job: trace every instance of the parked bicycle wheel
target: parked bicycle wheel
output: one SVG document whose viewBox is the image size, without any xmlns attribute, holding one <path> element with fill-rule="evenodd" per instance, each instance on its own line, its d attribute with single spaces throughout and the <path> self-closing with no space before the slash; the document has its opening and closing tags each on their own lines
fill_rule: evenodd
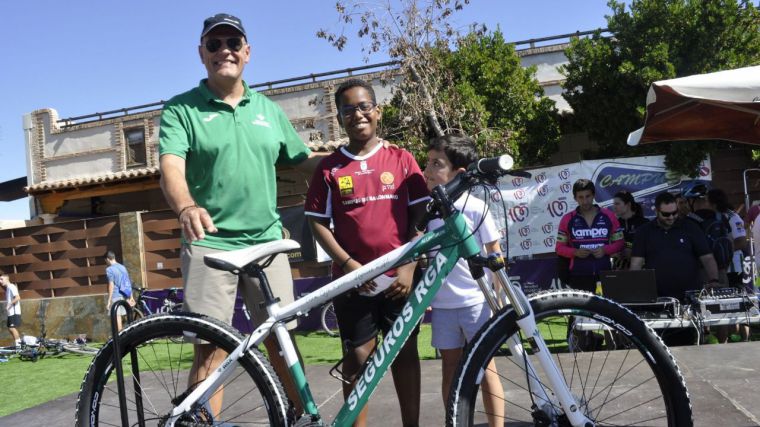
<svg viewBox="0 0 760 427">
<path fill-rule="evenodd" d="M 140 414 L 148 425 L 162 425 L 175 404 L 188 394 L 188 372 L 193 360 L 193 343 L 172 343 L 171 338 L 192 337 L 218 347 L 219 351 L 230 352 L 241 342 L 241 335 L 229 326 L 202 315 L 185 313 L 181 315 L 165 314 L 151 316 L 130 325 L 118 335 L 123 350 L 122 365 L 124 370 L 127 406 L 130 422 L 135 424 L 138 419 L 138 401 L 142 402 Z M 223 385 L 222 405 L 218 413 L 213 414 L 207 402 L 201 402 L 194 412 L 182 416 L 180 425 L 271 425 L 286 426 L 286 398 L 279 380 L 267 360 L 259 351 L 254 349 L 241 359 L 236 371 Z M 109 341 L 95 357 L 84 378 L 77 403 L 76 426 L 121 425 L 116 377 L 112 362 L 113 342 Z M 131 350 L 136 353 L 135 361 L 137 370 L 133 370 L 130 354 Z M 136 392 L 141 393 L 142 399 L 136 399 Z"/>
<path fill-rule="evenodd" d="M 322 307 L 321 314 L 321 324 L 324 331 L 330 336 L 335 337 L 339 336 L 339 332 L 337 318 L 334 307 L 333 303 L 330 302 Z"/>
<path fill-rule="evenodd" d="M 614 425 L 692 426 L 691 404 L 684 380 L 670 352 L 653 330 L 627 309 L 611 301 L 586 293 L 574 291 L 553 291 L 534 295 L 531 300 L 539 330 L 547 345 L 560 372 L 584 413 L 599 426 Z M 510 309 L 496 314 L 481 330 L 467 347 L 453 382 L 448 404 L 447 426 L 465 426 L 486 422 L 485 406 L 478 390 L 485 368 L 494 356 L 504 392 L 505 418 L 511 422 L 545 425 L 569 425 L 552 392 L 528 339 L 519 335 L 515 312 Z M 525 351 L 521 352 L 511 339 L 514 334 Z"/>
<path fill-rule="evenodd" d="M 82 355 L 93 356 L 98 353 L 98 348 L 88 345 L 84 343 L 80 344 L 81 343 L 68 343 L 63 345 L 63 350 L 72 353 Z"/>
</svg>

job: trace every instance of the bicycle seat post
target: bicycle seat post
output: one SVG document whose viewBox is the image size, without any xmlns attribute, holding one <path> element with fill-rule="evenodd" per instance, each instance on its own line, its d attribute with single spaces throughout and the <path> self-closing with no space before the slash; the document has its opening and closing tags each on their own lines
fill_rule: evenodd
<svg viewBox="0 0 760 427">
<path fill-rule="evenodd" d="M 238 276 L 244 286 L 256 286 L 252 279 L 254 278 L 258 279 L 260 288 L 264 298 L 263 302 L 261 304 L 261 308 L 265 308 L 280 301 L 280 298 L 274 297 L 263 267 L 258 264 L 253 264 L 246 267 L 246 269 Z M 264 263 L 267 265 L 270 263 Z"/>
</svg>

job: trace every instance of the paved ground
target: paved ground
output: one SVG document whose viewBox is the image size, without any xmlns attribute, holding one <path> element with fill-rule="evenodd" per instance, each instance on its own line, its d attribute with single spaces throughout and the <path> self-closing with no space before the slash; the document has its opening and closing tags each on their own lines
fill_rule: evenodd
<svg viewBox="0 0 760 427">
<path fill-rule="evenodd" d="M 755 390 L 760 383 L 760 342 L 723 345 L 711 345 L 699 347 L 680 347 L 671 349 L 685 376 L 692 400 L 696 426 L 760 426 L 760 394 Z M 76 395 L 70 395 L 21 412 L 0 418 L 0 426 L 24 426 L 29 425 L 72 426 Z M 425 426 L 443 426 L 444 414 L 439 390 L 440 384 L 440 361 L 423 361 L 421 424 Z M 307 373 L 316 399 L 320 404 L 320 411 L 330 420 L 342 403 L 339 383 L 327 374 L 330 366 L 309 366 Z M 386 377 L 370 403 L 370 420 L 377 420 L 370 425 L 387 426 L 401 425 L 398 406 L 391 380 Z"/>
</svg>

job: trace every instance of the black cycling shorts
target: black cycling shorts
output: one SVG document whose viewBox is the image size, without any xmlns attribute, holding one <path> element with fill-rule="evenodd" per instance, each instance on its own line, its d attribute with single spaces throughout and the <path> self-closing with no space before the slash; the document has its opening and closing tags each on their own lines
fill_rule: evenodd
<svg viewBox="0 0 760 427">
<path fill-rule="evenodd" d="M 351 347 L 358 347 L 376 337 L 381 330 L 384 335 L 390 330 L 393 323 L 400 313 L 406 302 L 405 298 L 393 300 L 386 298 L 384 292 L 374 296 L 366 296 L 358 294 L 357 291 L 351 291 L 338 296 L 333 300 L 342 342 Z M 418 324 L 410 336 L 416 336 L 420 330 Z"/>
<path fill-rule="evenodd" d="M 8 316 L 7 321 L 7 327 L 10 328 L 16 328 L 20 326 L 21 324 L 21 316 L 17 314 L 13 315 Z"/>
</svg>

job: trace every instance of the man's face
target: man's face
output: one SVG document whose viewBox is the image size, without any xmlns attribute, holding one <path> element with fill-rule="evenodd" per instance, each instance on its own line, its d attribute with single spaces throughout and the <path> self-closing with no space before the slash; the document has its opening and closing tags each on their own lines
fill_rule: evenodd
<svg viewBox="0 0 760 427">
<path fill-rule="evenodd" d="M 593 206 L 594 200 L 594 193 L 590 190 L 581 190 L 576 192 L 574 196 L 575 201 L 577 202 L 581 210 L 584 211 L 590 210 Z"/>
<path fill-rule="evenodd" d="M 4 289 L 6 287 L 9 280 L 7 277 L 3 276 L 4 277 L 0 277 L 0 287 L 1 285 Z"/>
<path fill-rule="evenodd" d="M 690 209 L 688 203 L 686 199 L 682 197 L 680 197 L 676 199 L 678 212 L 681 217 L 685 217 L 690 213 Z"/>
<path fill-rule="evenodd" d="M 677 205 L 674 201 L 673 203 L 667 203 L 663 204 L 656 208 L 657 216 L 657 222 L 664 228 L 666 229 L 671 228 L 678 216 L 678 209 Z"/>
<path fill-rule="evenodd" d="M 201 60 L 205 67 L 210 80 L 215 80 L 236 79 L 241 78 L 245 65 L 250 61 L 250 45 L 247 44 L 246 40 L 238 31 L 231 27 L 224 25 L 214 29 L 202 38 L 199 48 L 199 52 Z M 229 40 L 238 38 L 242 43 L 242 47 L 237 51 L 229 46 Z M 219 45 L 215 52 L 212 52 L 206 47 L 210 40 L 212 45 Z"/>
<path fill-rule="evenodd" d="M 356 86 L 347 90 L 341 94 L 338 117 L 339 121 L 345 129 L 350 141 L 367 141 L 375 137 L 378 122 L 382 116 L 379 107 L 375 106 L 368 111 L 362 111 L 358 106 L 367 106 L 374 103 L 371 94 L 364 88 L 360 86 Z"/>
<path fill-rule="evenodd" d="M 461 169 L 454 168 L 454 166 L 443 151 L 431 150 L 428 153 L 428 158 L 426 166 L 423 173 L 428 189 L 431 190 L 438 185 L 446 184 L 454 178 Z"/>
</svg>

